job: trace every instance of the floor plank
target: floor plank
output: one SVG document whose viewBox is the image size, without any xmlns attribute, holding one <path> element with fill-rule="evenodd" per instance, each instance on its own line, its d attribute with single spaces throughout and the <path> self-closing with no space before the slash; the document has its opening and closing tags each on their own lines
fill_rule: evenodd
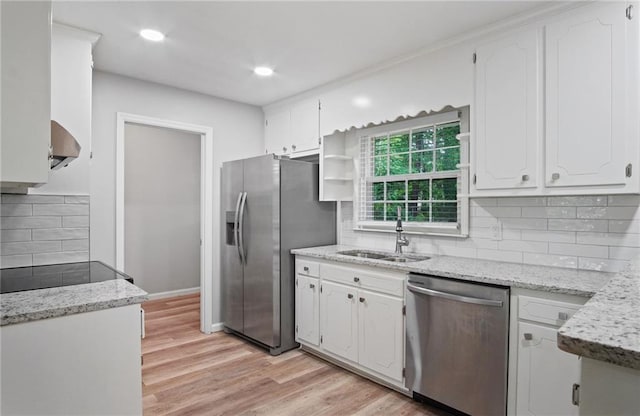
<svg viewBox="0 0 640 416">
<path fill-rule="evenodd" d="M 263 350 L 234 336 L 219 332 L 207 336 L 199 332 L 199 293 L 172 298 L 144 302 L 146 336 L 142 343 L 143 359 L 142 375 L 143 383 L 143 406 L 145 415 L 214 415 L 277 416 L 372 415 L 423 415 L 442 416 L 446 413 L 415 402 L 403 395 L 340 368 L 299 350 L 290 351 L 279 356 L 271 356 Z"/>
</svg>

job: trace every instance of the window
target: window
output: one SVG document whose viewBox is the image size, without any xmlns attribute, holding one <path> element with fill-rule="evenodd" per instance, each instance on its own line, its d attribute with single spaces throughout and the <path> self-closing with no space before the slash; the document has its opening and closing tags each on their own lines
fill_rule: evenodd
<svg viewBox="0 0 640 416">
<path fill-rule="evenodd" d="M 406 122 L 389 124 L 371 129 L 363 130 L 360 136 L 360 184 L 358 228 L 374 230 L 394 229 L 399 208 L 406 231 L 426 233 L 465 234 L 468 202 L 466 196 L 468 185 L 467 169 L 463 168 L 467 159 L 467 141 L 459 139 L 469 135 L 461 135 L 461 128 L 468 132 L 468 123 L 461 118 L 463 112 L 454 111 L 415 119 Z"/>
</svg>

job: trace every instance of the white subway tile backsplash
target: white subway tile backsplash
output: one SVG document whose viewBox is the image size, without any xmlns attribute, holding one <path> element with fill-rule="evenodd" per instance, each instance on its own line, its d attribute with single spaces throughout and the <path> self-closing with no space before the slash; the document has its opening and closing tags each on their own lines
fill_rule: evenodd
<svg viewBox="0 0 640 416">
<path fill-rule="evenodd" d="M 45 217 L 34 216 L 30 217 L 2 217 L 0 220 L 0 229 L 29 229 L 50 228 L 59 227 L 62 225 L 62 221 L 61 217 Z"/>
<path fill-rule="evenodd" d="M 536 241 L 560 242 L 567 243 L 575 243 L 576 239 L 576 232 L 554 231 L 523 230 L 521 232 L 521 240 Z"/>
<path fill-rule="evenodd" d="M 61 251 L 62 245 L 60 241 L 27 241 L 25 242 L 6 242 L 0 243 L 0 252 L 4 255 L 27 254 L 39 253 L 56 252 Z"/>
<path fill-rule="evenodd" d="M 63 216 L 62 219 L 62 225 L 64 228 L 85 227 L 89 227 L 89 216 Z"/>
<path fill-rule="evenodd" d="M 506 240 L 518 240 L 522 239 L 522 233 L 528 230 L 511 229 L 507 228 L 502 230 L 502 238 Z"/>
<path fill-rule="evenodd" d="M 526 263 L 547 266 L 569 268 L 577 268 L 578 263 L 578 259 L 573 256 L 566 256 L 550 254 L 524 253 L 524 257 L 523 261 Z"/>
<path fill-rule="evenodd" d="M 626 261 L 607 259 L 580 257 L 579 260 L 579 268 L 581 269 L 602 271 L 605 272 L 618 272 L 622 270 L 628 263 Z"/>
<path fill-rule="evenodd" d="M 33 206 L 33 215 L 50 216 L 62 216 L 89 215 L 89 205 L 85 204 L 40 204 Z"/>
<path fill-rule="evenodd" d="M 38 229 L 32 231 L 32 240 L 62 240 L 85 239 L 89 239 L 89 233 L 88 228 L 55 228 L 51 229 Z"/>
<path fill-rule="evenodd" d="M 542 230 L 547 229 L 547 219 L 529 218 L 501 218 L 503 229 L 513 229 L 528 230 L 533 229 Z"/>
<path fill-rule="evenodd" d="M 640 220 L 635 220 L 631 221 L 627 220 L 609 220 L 609 227 L 608 231 L 615 233 L 633 233 L 640 234 Z"/>
<path fill-rule="evenodd" d="M 638 207 L 577 207 L 577 218 L 598 219 L 625 220 L 640 219 L 638 211 Z"/>
<path fill-rule="evenodd" d="M 20 203 L 31 204 L 38 204 L 42 203 L 53 204 L 57 204 L 64 203 L 64 196 L 52 195 L 33 195 L 29 194 L 25 195 L 1 194 L 1 200 L 2 204 L 16 204 Z"/>
<path fill-rule="evenodd" d="M 640 206 L 640 195 L 609 195 L 608 198 L 608 206 L 632 206 L 636 207 Z"/>
<path fill-rule="evenodd" d="M 31 230 L 25 229 L 21 229 L 17 230 L 0 230 L 0 242 L 8 242 L 27 241 L 31 241 Z"/>
<path fill-rule="evenodd" d="M 607 258 L 608 256 L 608 247 L 605 246 L 595 245 L 571 244 L 567 243 L 549 243 L 549 253 L 554 254 L 572 256 L 594 257 Z"/>
<path fill-rule="evenodd" d="M 522 207 L 522 217 L 539 218 L 576 218 L 576 207 L 567 207 L 562 206 L 558 207 Z"/>
<path fill-rule="evenodd" d="M 497 198 L 476 198 L 470 200 L 470 207 L 483 206 L 497 206 Z"/>
<path fill-rule="evenodd" d="M 89 242 L 88 237 L 87 239 L 65 240 L 62 241 L 62 251 L 89 251 Z"/>
<path fill-rule="evenodd" d="M 577 243 L 582 244 L 589 244 L 609 246 L 640 247 L 640 234 L 629 234 L 607 233 L 577 233 Z"/>
<path fill-rule="evenodd" d="M 0 216 L 5 217 L 28 216 L 32 215 L 32 204 L 2 204 L 0 207 Z"/>
<path fill-rule="evenodd" d="M 608 230 L 608 222 L 605 220 L 574 219 L 573 219 L 548 219 L 548 229 L 551 230 L 564 231 L 603 232 Z"/>
<path fill-rule="evenodd" d="M 472 216 L 470 219 L 470 228 L 476 228 L 489 227 L 497 225 L 498 221 L 498 219 L 493 217 L 482 217 Z"/>
<path fill-rule="evenodd" d="M 498 249 L 503 250 L 508 250 L 524 252 L 547 253 L 549 244 L 546 242 L 524 241 L 505 240 L 501 240 L 498 245 Z"/>
<path fill-rule="evenodd" d="M 440 255 L 453 256 L 457 257 L 476 258 L 477 256 L 477 252 L 475 248 L 468 247 L 448 246 L 441 246 L 438 253 Z"/>
<path fill-rule="evenodd" d="M 33 254 L 33 265 L 57 264 L 64 263 L 80 262 L 89 260 L 89 253 L 86 251 L 82 252 L 67 252 L 49 253 Z"/>
<path fill-rule="evenodd" d="M 64 199 L 64 203 L 67 204 L 89 204 L 89 196 L 77 196 L 73 195 L 75 196 L 65 196 Z"/>
<path fill-rule="evenodd" d="M 498 249 L 498 242 L 487 238 L 468 238 L 466 239 L 461 239 L 456 242 L 456 247 L 467 248 L 475 248 L 494 249 L 494 250 Z"/>
<path fill-rule="evenodd" d="M 485 249 L 478 249 L 477 254 L 478 258 L 490 260 L 503 261 L 508 262 L 523 263 L 523 253 L 518 251 L 495 250 Z"/>
<path fill-rule="evenodd" d="M 636 247 L 616 247 L 610 246 L 609 248 L 608 246 L 609 256 L 610 259 L 627 260 L 627 261 L 632 259 L 640 255 L 640 248 Z"/>
<path fill-rule="evenodd" d="M 548 197 L 548 206 L 576 206 L 574 207 L 583 206 L 607 206 L 607 196 L 563 196 L 561 197 Z"/>
<path fill-rule="evenodd" d="M 84 261 L 89 260 L 89 197 L 72 195 L 15 195 L 3 194 L 0 198 L 0 230 L 0 254 L 1 258 L 0 267 L 14 267 L 65 262 Z"/>
<path fill-rule="evenodd" d="M 0 255 L 0 268 L 4 268 L 23 267 L 32 265 L 32 254 L 26 255 Z"/>
<path fill-rule="evenodd" d="M 522 216 L 522 207 L 503 207 L 480 206 L 472 208 L 473 215 L 477 217 L 497 217 L 504 218 L 513 217 L 517 218 Z"/>
<path fill-rule="evenodd" d="M 497 206 L 519 206 L 523 207 L 538 206 L 543 206 L 547 205 L 545 197 L 517 197 L 513 198 L 497 198 Z"/>
</svg>

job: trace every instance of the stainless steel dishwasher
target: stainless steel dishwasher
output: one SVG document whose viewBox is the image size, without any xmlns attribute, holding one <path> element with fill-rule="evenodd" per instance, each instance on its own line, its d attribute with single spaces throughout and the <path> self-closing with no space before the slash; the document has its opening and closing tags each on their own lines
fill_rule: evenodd
<svg viewBox="0 0 640 416">
<path fill-rule="evenodd" d="M 508 333 L 509 317 L 509 288 L 486 285 L 411 273 L 408 278 L 406 304 L 406 384 L 416 400 L 436 401 L 458 411 L 473 415 L 505 415 L 507 398 Z"/>
</svg>

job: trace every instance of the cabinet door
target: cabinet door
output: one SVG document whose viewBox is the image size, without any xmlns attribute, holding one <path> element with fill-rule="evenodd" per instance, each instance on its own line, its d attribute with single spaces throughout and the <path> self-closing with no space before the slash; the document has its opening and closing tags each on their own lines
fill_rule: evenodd
<svg viewBox="0 0 640 416">
<path fill-rule="evenodd" d="M 290 112 L 288 109 L 282 111 L 269 113 L 265 115 L 265 143 L 266 153 L 274 153 L 279 155 L 283 154 L 287 154 L 291 152 L 291 123 Z"/>
<path fill-rule="evenodd" d="M 402 310 L 403 306 L 403 299 L 361 290 L 358 294 L 359 364 L 383 375 L 398 381 L 402 381 L 404 333 L 403 316 Z"/>
<path fill-rule="evenodd" d="M 319 345 L 319 282 L 317 278 L 308 277 L 301 275 L 297 275 L 296 288 L 296 296 L 295 300 L 296 306 L 296 329 L 297 341 L 307 343 L 314 345 Z"/>
<path fill-rule="evenodd" d="M 542 132 L 541 96 L 542 92 L 541 73 L 541 35 L 536 29 L 491 42 L 476 49 L 476 85 L 475 97 L 476 109 L 475 154 L 476 189 L 494 189 L 529 188 L 537 186 L 537 154 Z"/>
<path fill-rule="evenodd" d="M 546 26 L 546 162 L 545 180 L 547 186 L 611 185 L 625 183 L 625 95 L 626 33 L 625 2 L 597 5 L 574 12 L 569 17 Z"/>
<path fill-rule="evenodd" d="M 357 292 L 355 288 L 333 283 L 323 282 L 321 294 L 321 325 L 322 345 L 323 349 L 327 351 L 357 363 L 358 357 L 358 352 L 357 345 L 358 339 L 357 326 L 358 322 L 357 315 Z"/>
<path fill-rule="evenodd" d="M 293 152 L 301 152 L 319 148 L 319 104 L 318 100 L 309 100 L 297 104 L 291 108 L 291 143 L 288 144 Z"/>
<path fill-rule="evenodd" d="M 529 323 L 519 322 L 517 382 L 517 415 L 578 415 L 578 407 L 573 405 L 571 401 L 572 385 L 580 381 L 580 364 L 577 356 L 561 351 L 557 346 L 557 329 Z M 525 334 L 531 334 L 531 340 L 525 340 Z"/>
</svg>

